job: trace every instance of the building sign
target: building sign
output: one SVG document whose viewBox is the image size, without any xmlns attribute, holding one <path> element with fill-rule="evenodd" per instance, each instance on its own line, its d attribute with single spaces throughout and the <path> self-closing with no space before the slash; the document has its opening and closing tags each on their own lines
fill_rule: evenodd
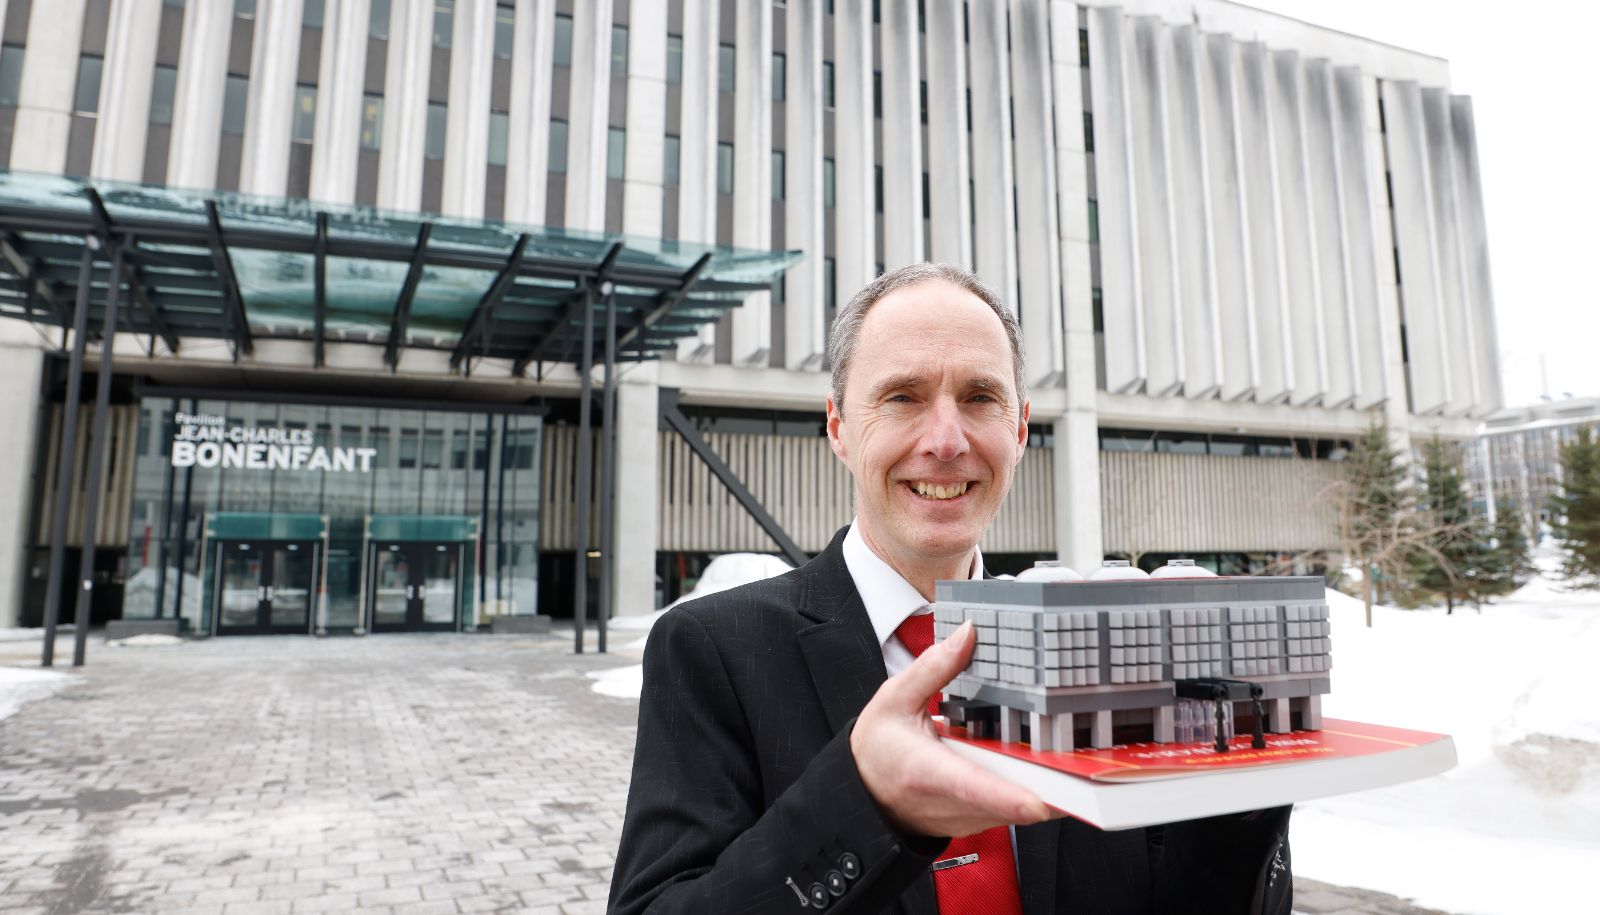
<svg viewBox="0 0 1600 915">
<path fill-rule="evenodd" d="M 369 473 L 377 449 L 368 447 L 332 448 L 317 445 L 312 430 L 240 425 L 229 425 L 223 416 L 177 412 L 174 417 L 176 426 L 172 442 L 170 464 L 175 467 L 234 468 L 249 470 L 274 470 Z"/>
</svg>

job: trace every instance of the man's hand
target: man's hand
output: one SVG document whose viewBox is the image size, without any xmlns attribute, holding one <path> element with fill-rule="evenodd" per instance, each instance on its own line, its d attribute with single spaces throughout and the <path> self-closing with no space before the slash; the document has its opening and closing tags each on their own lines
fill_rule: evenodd
<svg viewBox="0 0 1600 915">
<path fill-rule="evenodd" d="M 966 836 L 1003 824 L 1026 825 L 1051 818 L 1051 809 L 1029 790 L 996 777 L 941 745 L 927 713 L 929 700 L 966 667 L 974 649 L 976 635 L 971 622 L 963 624 L 951 637 L 927 649 L 910 668 L 885 682 L 859 715 L 849 741 L 863 784 L 891 824 L 906 834 L 925 836 Z"/>
</svg>

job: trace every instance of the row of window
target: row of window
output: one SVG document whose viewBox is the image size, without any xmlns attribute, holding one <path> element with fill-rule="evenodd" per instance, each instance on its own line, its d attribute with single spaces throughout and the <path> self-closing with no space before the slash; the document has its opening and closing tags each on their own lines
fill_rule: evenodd
<svg viewBox="0 0 1600 915">
<path fill-rule="evenodd" d="M 1347 458 L 1351 448 L 1351 442 L 1342 440 L 1212 434 L 1199 432 L 1171 432 L 1104 428 L 1099 431 L 1100 450 L 1106 451 L 1285 458 L 1295 457 L 1338 461 Z"/>
</svg>

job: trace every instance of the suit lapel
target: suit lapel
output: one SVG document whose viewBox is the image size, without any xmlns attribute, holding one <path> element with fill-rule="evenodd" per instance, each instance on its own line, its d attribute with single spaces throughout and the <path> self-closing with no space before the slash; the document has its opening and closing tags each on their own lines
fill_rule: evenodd
<svg viewBox="0 0 1600 915">
<path fill-rule="evenodd" d="M 1015 831 L 1019 880 L 1024 915 L 1053 915 L 1057 912 L 1056 891 L 1060 822 L 1053 820 L 1028 826 L 1017 827 Z"/>
<path fill-rule="evenodd" d="M 857 715 L 887 678 L 882 649 L 844 559 L 842 545 L 847 528 L 840 531 L 826 549 L 807 565 L 806 592 L 801 598 L 800 614 L 814 624 L 798 631 L 799 644 L 832 733 L 837 734 Z M 923 874 L 898 897 L 902 910 L 910 915 L 930 915 L 938 911 L 931 874 Z"/>
</svg>

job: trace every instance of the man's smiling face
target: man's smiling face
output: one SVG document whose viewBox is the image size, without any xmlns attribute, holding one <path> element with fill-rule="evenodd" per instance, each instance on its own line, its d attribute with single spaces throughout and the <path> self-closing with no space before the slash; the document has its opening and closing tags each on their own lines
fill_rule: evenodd
<svg viewBox="0 0 1600 915">
<path fill-rule="evenodd" d="M 1027 404 L 1018 402 L 1011 351 L 999 316 L 977 296 L 944 280 L 930 280 L 896 289 L 881 298 L 866 312 L 845 379 L 844 404 L 828 402 L 828 432 L 834 452 L 849 466 L 856 483 L 856 506 L 861 532 L 870 546 L 916 587 L 931 586 L 931 577 L 965 576 L 961 562 L 969 557 L 1004 499 L 1026 443 Z"/>
</svg>

